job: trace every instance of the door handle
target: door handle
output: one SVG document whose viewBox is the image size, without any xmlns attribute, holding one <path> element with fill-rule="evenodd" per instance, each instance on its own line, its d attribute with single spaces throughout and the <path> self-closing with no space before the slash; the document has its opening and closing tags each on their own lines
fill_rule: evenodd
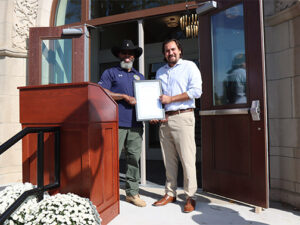
<svg viewBox="0 0 300 225">
<path fill-rule="evenodd" d="M 251 106 L 250 110 L 251 116 L 253 121 L 260 121 L 260 101 L 258 100 L 253 100 Z"/>
<path fill-rule="evenodd" d="M 252 100 L 251 108 L 243 108 L 229 109 L 211 110 L 200 110 L 199 113 L 200 116 L 206 116 L 225 115 L 234 115 L 249 114 L 250 112 L 253 121 L 260 121 L 260 104 L 259 100 L 254 100 L 253 102 Z"/>
</svg>

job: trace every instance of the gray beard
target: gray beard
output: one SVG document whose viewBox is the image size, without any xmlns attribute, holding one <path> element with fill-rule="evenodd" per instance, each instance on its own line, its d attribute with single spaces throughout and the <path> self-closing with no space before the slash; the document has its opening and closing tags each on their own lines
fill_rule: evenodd
<svg viewBox="0 0 300 225">
<path fill-rule="evenodd" d="M 127 63 L 123 61 L 121 61 L 120 64 L 121 68 L 125 69 L 129 69 L 128 70 L 132 68 L 133 66 L 133 61 L 132 61 L 128 63 Z"/>
</svg>

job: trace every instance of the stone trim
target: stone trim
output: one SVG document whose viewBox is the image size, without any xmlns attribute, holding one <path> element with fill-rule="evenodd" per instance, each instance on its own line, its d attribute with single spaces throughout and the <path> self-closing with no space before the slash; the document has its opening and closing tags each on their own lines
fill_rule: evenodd
<svg viewBox="0 0 300 225">
<path fill-rule="evenodd" d="M 281 6 L 276 7 L 276 12 L 277 11 L 279 12 L 274 15 L 269 17 L 267 17 L 265 19 L 265 25 L 268 26 L 275 26 L 279 24 L 292 19 L 300 15 L 300 0 L 279 0 L 281 1 L 277 1 L 276 6 L 277 6 L 278 3 Z"/>
<path fill-rule="evenodd" d="M 24 51 L 23 52 L 21 51 L 17 51 L 9 49 L 0 49 L 0 56 L 19 58 L 26 58 L 28 57 L 28 53 Z"/>
</svg>

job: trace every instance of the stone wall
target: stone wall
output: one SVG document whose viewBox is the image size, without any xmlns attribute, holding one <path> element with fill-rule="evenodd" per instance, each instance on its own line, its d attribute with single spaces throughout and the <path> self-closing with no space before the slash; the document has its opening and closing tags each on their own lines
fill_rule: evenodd
<svg viewBox="0 0 300 225">
<path fill-rule="evenodd" d="M 270 169 L 270 199 L 285 202 L 300 208 L 300 103 L 300 66 L 299 62 L 300 58 L 300 2 L 296 0 L 277 0 L 273 2 L 274 4 L 273 13 L 265 10 L 265 32 L 266 54 L 267 92 L 268 101 L 269 145 Z M 270 5 L 270 0 L 263 1 Z"/>
<path fill-rule="evenodd" d="M 49 26 L 50 13 L 52 1 L 46 0 L 0 0 L 0 104 L 1 108 L 0 113 L 0 144 L 4 143 L 8 139 L 21 130 L 21 126 L 19 122 L 19 92 L 17 86 L 26 86 L 27 69 L 27 44 L 29 33 L 29 27 L 42 26 Z M 21 141 L 16 144 L 7 152 L 0 156 L 0 185 L 22 181 L 22 151 Z"/>
</svg>

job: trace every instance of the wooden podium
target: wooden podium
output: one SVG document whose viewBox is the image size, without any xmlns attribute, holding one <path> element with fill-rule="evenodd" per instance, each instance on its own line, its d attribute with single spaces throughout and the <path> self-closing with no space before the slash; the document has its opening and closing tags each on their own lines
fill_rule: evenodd
<svg viewBox="0 0 300 225">
<path fill-rule="evenodd" d="M 34 86 L 20 87 L 20 121 L 23 128 L 28 127 L 39 127 L 60 126 L 60 138 L 61 142 L 60 149 L 61 153 L 60 172 L 60 187 L 54 192 L 66 193 L 71 192 L 90 199 L 96 207 L 102 219 L 102 224 L 106 224 L 119 214 L 119 164 L 118 141 L 118 108 L 116 103 L 112 99 L 99 85 L 92 83 L 84 82 L 82 83 L 58 84 Z M 29 182 L 36 184 L 37 177 L 36 170 L 37 162 L 36 158 L 37 144 L 37 134 L 31 134 L 23 138 L 22 148 L 23 150 L 23 182 Z M 46 185 L 54 181 L 54 156 L 53 152 L 54 146 L 54 135 L 50 133 L 44 136 L 45 165 L 44 182 Z"/>
</svg>

